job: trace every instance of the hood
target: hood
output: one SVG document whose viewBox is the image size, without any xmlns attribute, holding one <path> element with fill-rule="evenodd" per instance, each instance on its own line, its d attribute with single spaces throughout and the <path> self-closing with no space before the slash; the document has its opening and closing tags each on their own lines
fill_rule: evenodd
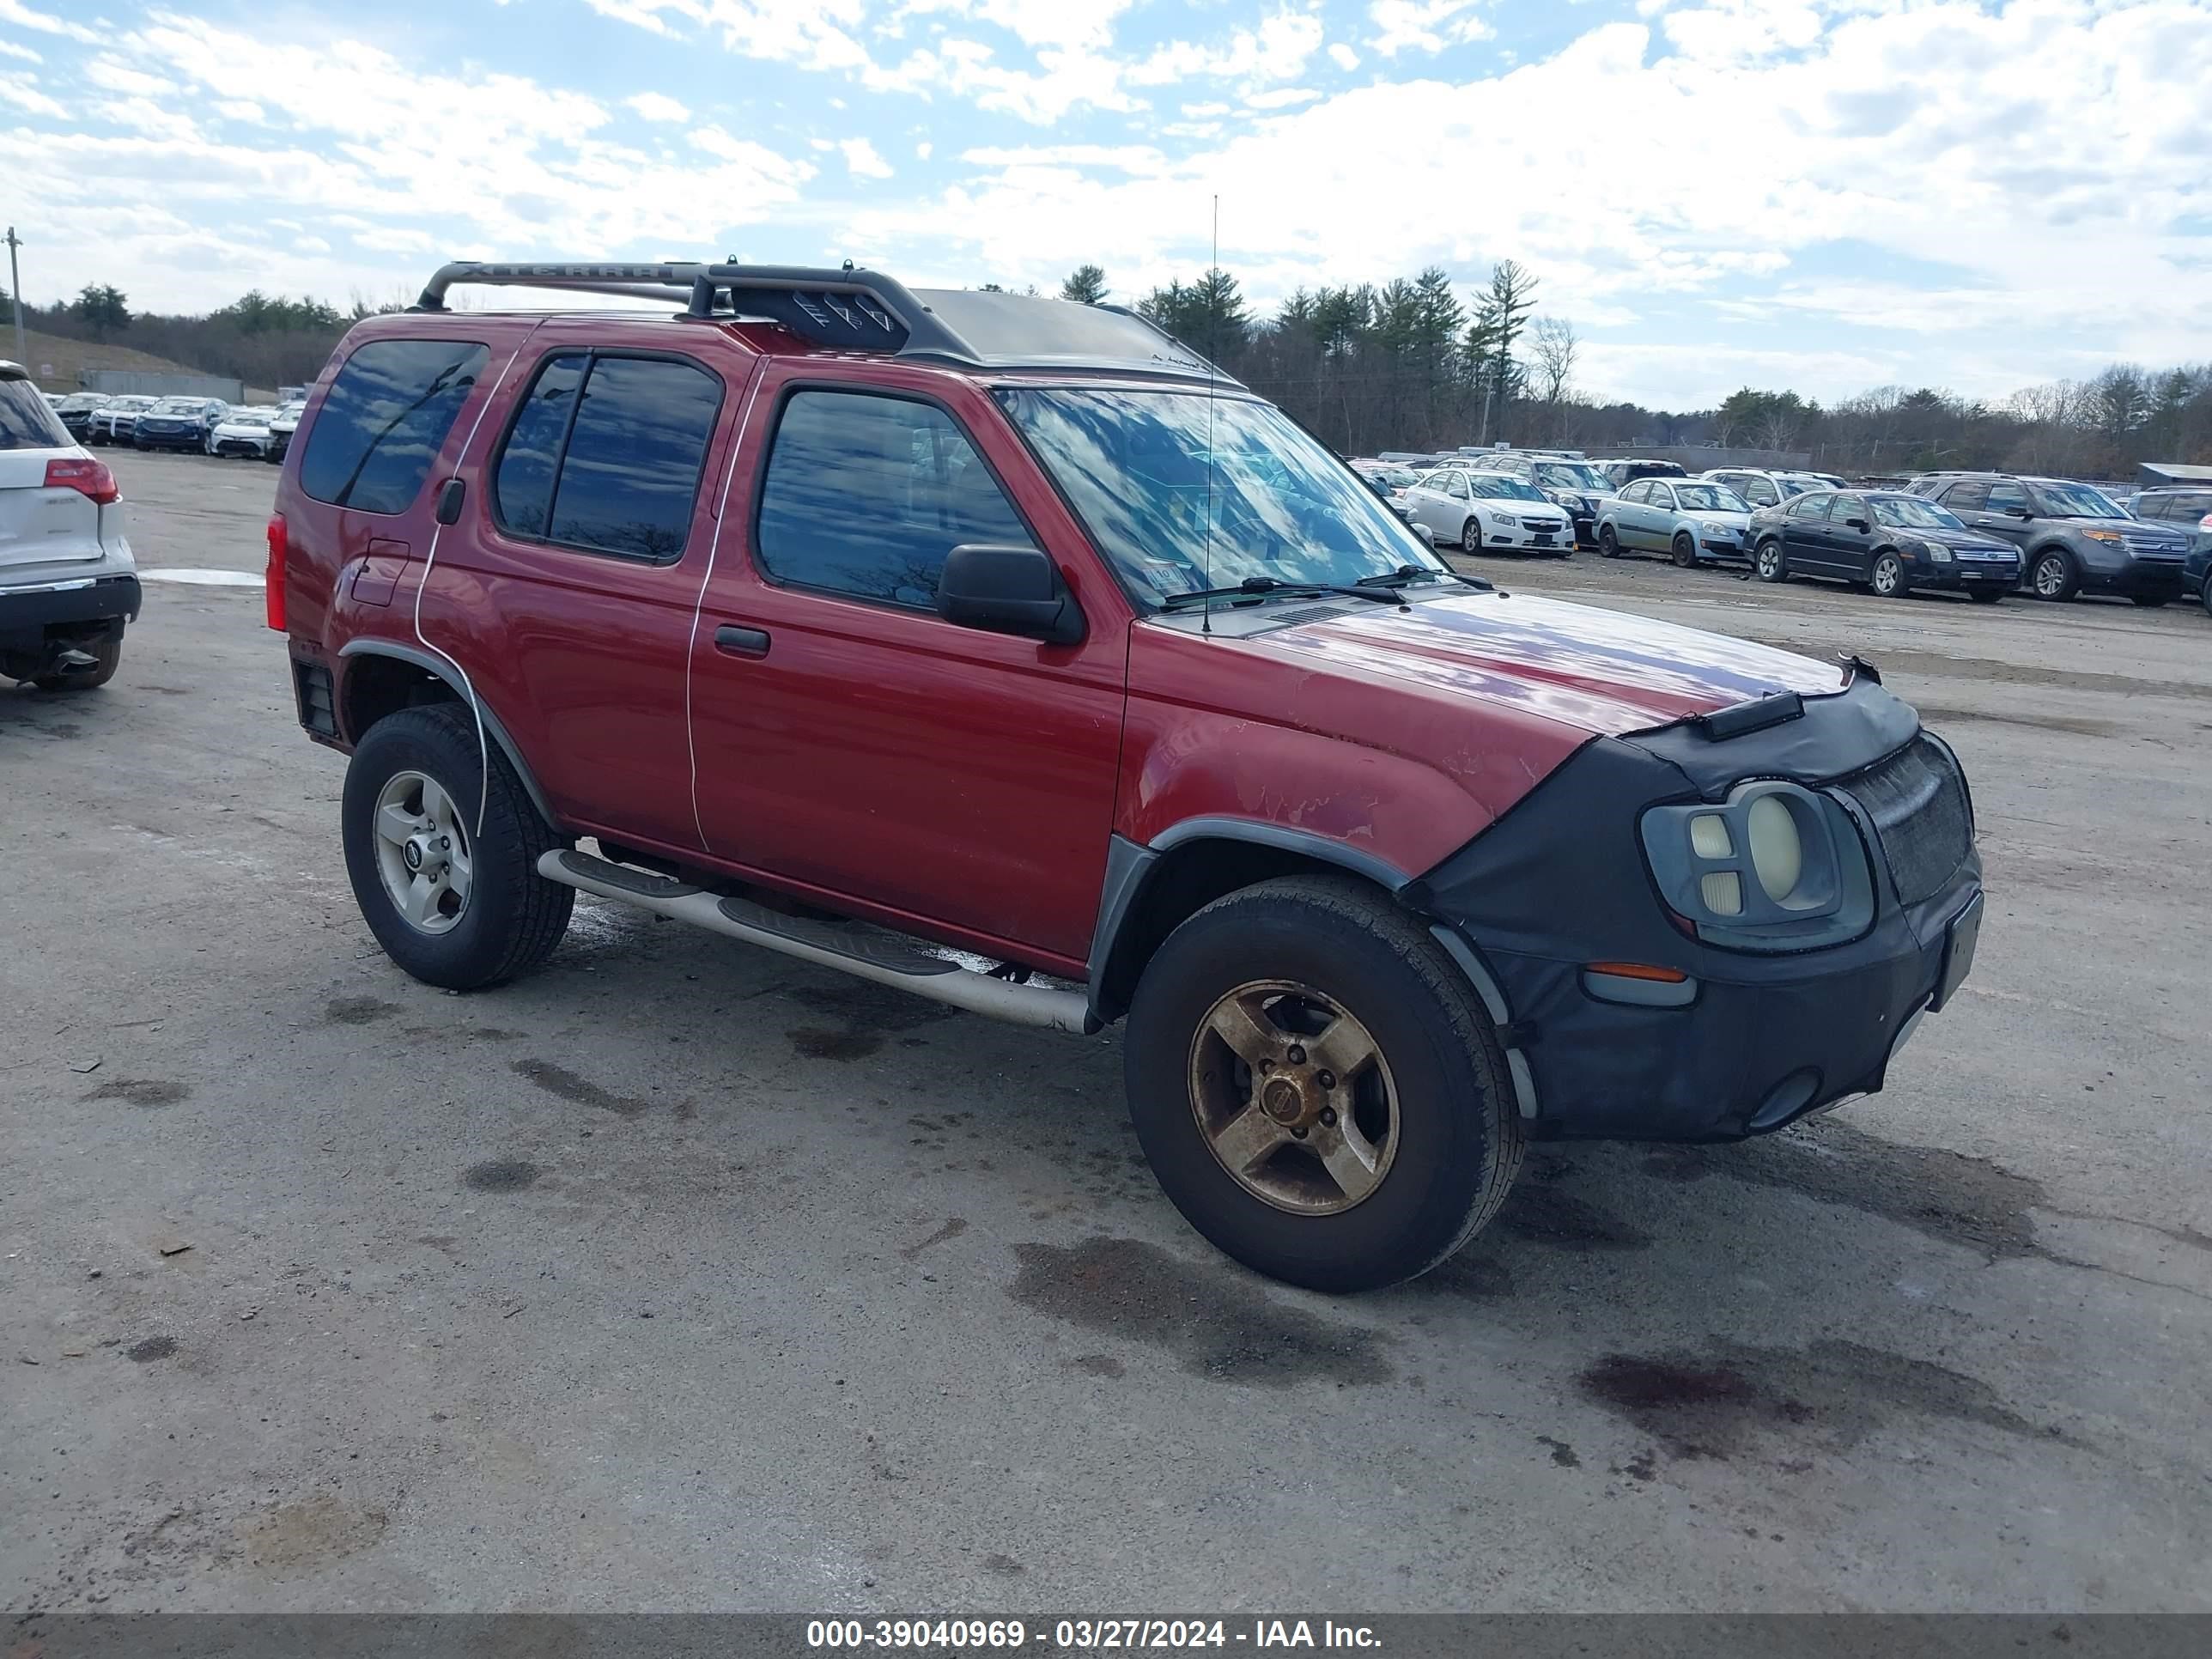
<svg viewBox="0 0 2212 1659">
<path fill-rule="evenodd" d="M 1416 603 L 1409 611 L 1366 607 L 1249 638 L 1246 647 L 1294 663 L 1327 665 L 1370 680 L 1394 680 L 1510 707 L 1601 735 L 1622 736 L 1786 690 L 1817 696 L 1841 692 L 1850 682 L 1846 668 L 1755 643 L 1566 601 L 1470 592 L 1463 596 Z"/>
<path fill-rule="evenodd" d="M 1921 528 L 1900 528 L 1897 534 L 1918 541 L 1936 543 L 1954 550 L 1969 549 L 1988 552 L 2016 553 L 2019 550 L 2013 544 L 1967 529 Z"/>
<path fill-rule="evenodd" d="M 1717 522 L 1740 530 L 1748 528 L 1752 515 L 1751 511 L 1717 508 L 1676 507 L 1674 516 L 1680 520 Z"/>
</svg>

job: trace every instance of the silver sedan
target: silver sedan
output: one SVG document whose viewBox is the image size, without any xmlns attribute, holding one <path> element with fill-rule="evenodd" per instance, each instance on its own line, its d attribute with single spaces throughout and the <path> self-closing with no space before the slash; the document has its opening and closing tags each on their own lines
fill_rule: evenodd
<svg viewBox="0 0 2212 1659">
<path fill-rule="evenodd" d="M 1613 558 L 1628 550 L 1667 552 L 1676 565 L 1686 568 L 1723 558 L 1743 559 L 1751 508 L 1726 485 L 1702 480 L 1650 478 L 1630 483 L 1604 506 L 1597 532 L 1601 555 Z"/>
<path fill-rule="evenodd" d="M 1410 521 L 1433 542 L 1451 544 L 1469 554 L 1490 550 L 1528 550 L 1565 556 L 1574 550 L 1573 526 L 1568 512 L 1533 488 L 1511 478 L 1448 466 L 1426 474 L 1403 491 L 1401 499 Z"/>
</svg>

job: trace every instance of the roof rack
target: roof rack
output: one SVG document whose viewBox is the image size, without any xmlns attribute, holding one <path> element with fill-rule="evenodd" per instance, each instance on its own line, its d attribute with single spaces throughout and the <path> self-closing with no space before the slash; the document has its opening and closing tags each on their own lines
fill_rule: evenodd
<svg viewBox="0 0 2212 1659">
<path fill-rule="evenodd" d="M 911 290 L 894 278 L 867 270 L 692 262 L 460 263 L 443 265 L 425 286 L 413 310 L 443 312 L 447 291 L 456 285 L 517 286 L 682 302 L 692 319 L 765 318 L 811 344 L 988 367 L 1086 365 L 1185 379 L 1206 377 L 1208 364 L 1146 319 L 1116 306 L 1083 306 L 989 291 Z"/>
</svg>

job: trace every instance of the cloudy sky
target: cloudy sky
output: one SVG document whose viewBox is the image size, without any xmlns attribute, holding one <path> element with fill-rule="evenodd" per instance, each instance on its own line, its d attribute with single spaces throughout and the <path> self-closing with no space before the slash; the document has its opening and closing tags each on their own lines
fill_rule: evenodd
<svg viewBox="0 0 2212 1659">
<path fill-rule="evenodd" d="M 915 284 L 1039 284 L 1095 259 L 1121 299 L 1204 267 L 1211 198 L 1219 193 L 1221 258 L 1263 305 L 1300 284 L 1380 280 L 1436 262 L 1470 289 L 1501 257 L 1537 271 L 1542 303 L 1585 337 L 1584 389 L 1679 408 L 1708 404 L 1746 381 L 1834 397 L 1895 381 L 1992 395 L 2124 360 L 2160 363 L 2212 357 L 2212 16 L 2206 0 L 203 0 L 191 9 L 0 0 L 0 208 L 26 237 L 24 285 L 35 301 L 112 280 L 143 308 L 199 309 L 259 289 L 387 300 L 447 257 L 713 257 L 878 264 Z"/>
</svg>

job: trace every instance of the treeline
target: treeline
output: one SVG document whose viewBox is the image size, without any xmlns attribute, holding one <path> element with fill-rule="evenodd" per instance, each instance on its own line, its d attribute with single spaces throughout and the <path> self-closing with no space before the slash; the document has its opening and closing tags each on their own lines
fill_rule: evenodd
<svg viewBox="0 0 2212 1659">
<path fill-rule="evenodd" d="M 238 378 L 252 386 L 267 389 L 313 380 L 351 322 L 378 309 L 358 299 L 349 313 L 313 298 L 291 299 L 251 290 L 228 306 L 200 316 L 134 312 L 126 294 L 110 284 L 88 284 L 74 300 L 46 307 L 25 305 L 27 325 L 64 338 L 122 344 L 177 362 L 198 372 Z"/>
<path fill-rule="evenodd" d="M 1383 284 L 1299 290 L 1264 319 L 1246 306 L 1235 276 L 1218 270 L 1136 297 L 1134 307 L 1273 400 L 1345 453 L 1433 449 L 1501 441 L 1601 452 L 1629 446 L 1729 446 L 1808 453 L 1820 469 L 1863 475 L 1984 467 L 2124 478 L 2147 459 L 2212 464 L 2212 363 L 2154 369 L 2117 364 L 2087 380 L 2051 382 L 1996 401 L 1965 398 L 1938 387 L 1881 386 L 1826 407 L 1794 392 L 1742 388 L 1715 409 L 1677 412 L 1593 398 L 1577 383 L 1583 345 L 1569 321 L 1535 312 L 1537 279 L 1511 261 L 1500 263 L 1471 306 L 1462 306 L 1440 268 Z M 1085 264 L 1062 283 L 1061 297 L 1095 303 L 1110 297 L 1104 271 Z"/>
</svg>

